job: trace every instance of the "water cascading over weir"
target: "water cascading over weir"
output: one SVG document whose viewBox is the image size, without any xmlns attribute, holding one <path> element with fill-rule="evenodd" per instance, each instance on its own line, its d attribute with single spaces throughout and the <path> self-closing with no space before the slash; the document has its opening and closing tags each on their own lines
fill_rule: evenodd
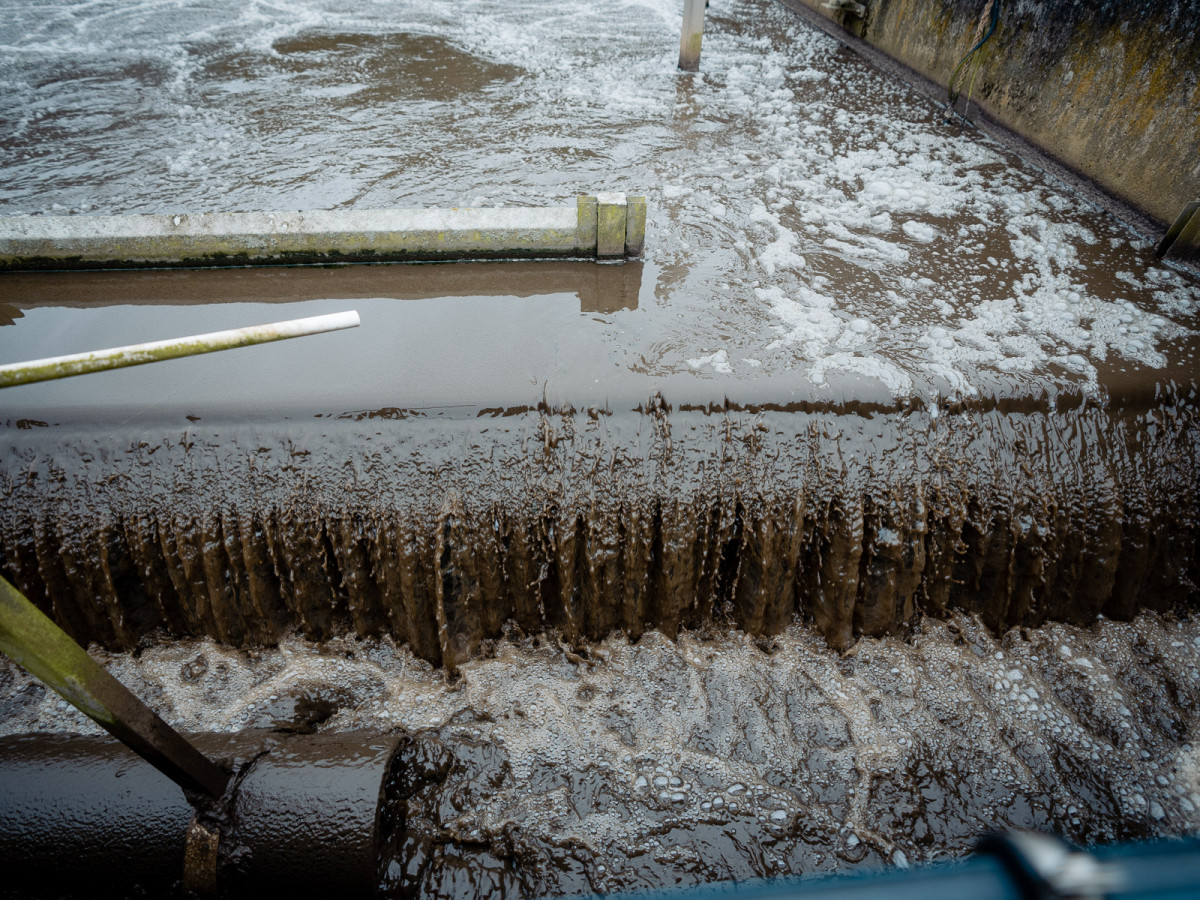
<svg viewBox="0 0 1200 900">
<path fill-rule="evenodd" d="M 470 658 L 510 620 L 528 633 L 557 628 L 570 641 L 726 622 L 754 634 L 775 634 L 799 615 L 841 649 L 860 636 L 899 632 L 917 616 L 958 608 L 978 612 L 994 629 L 1169 608 L 1190 598 L 1196 570 L 1197 393 L 1184 372 L 1032 393 L 1020 381 L 968 400 L 891 400 L 860 379 L 817 390 L 798 378 L 765 377 L 722 391 L 576 361 L 548 386 L 518 387 L 527 375 L 499 371 L 486 359 L 492 333 L 422 335 L 423 348 L 393 325 L 405 306 L 401 299 L 368 325 L 393 336 L 364 350 L 352 333 L 316 337 L 323 381 L 370 369 L 373 399 L 406 397 L 411 405 L 344 409 L 291 393 L 278 399 L 288 414 L 265 416 L 250 354 L 267 349 L 243 350 L 246 380 L 214 411 L 169 400 L 176 382 L 163 365 L 127 373 L 164 400 L 116 412 L 22 403 L 22 387 L 9 390 L 3 547 L 6 574 L 81 641 L 128 649 L 155 629 L 246 646 L 270 644 L 292 628 L 316 640 L 348 627 L 361 635 L 390 634 L 430 661 L 452 666 Z M 218 290 L 290 289 L 305 274 L 212 274 L 84 277 L 90 297 L 106 283 L 178 297 L 201 282 Z M 582 297 L 598 277 L 602 297 L 620 296 L 640 262 L 597 269 L 592 262 L 531 273 L 543 287 L 556 277 Z M 418 270 L 422 286 L 522 276 L 481 265 Z M 63 381 L 59 396 L 90 396 L 91 387 Z M 370 270 L 359 277 L 397 284 L 390 270 Z"/>
<path fill-rule="evenodd" d="M 200 881 L 231 896 L 307 888 L 392 897 L 548 896 L 933 862 L 968 851 L 985 830 L 1053 830 L 1082 845 L 1195 833 L 1200 809 L 1200 622 L 1200 334 L 1194 116 L 1197 39 L 1169 1 L 1141 33 L 1111 3 L 932 0 L 686 0 L 683 40 L 677 0 L 364 4 L 301 0 L 279 10 L 215 0 L 227 22 L 172 0 L 157 5 L 63 4 L 58 17 L 18 10 L 0 80 L 19 115 L 0 128 L 0 386 L 0 573 L 222 771 L 204 804 L 165 781 L 7 659 L 0 669 L 0 856 L 24 854 L 31 881 L 13 896 L 92 891 L 187 893 Z M 9 364 L 128 345 L 330 316 L 348 330 L 150 363 L 147 349 L 124 352 L 145 366 L 11 385 Z"/>
<path fill-rule="evenodd" d="M 338 297 L 394 297 L 364 312 L 364 334 L 213 362 L 6 391 L 0 569 L 79 640 L 127 650 L 151 632 L 212 637 L 237 647 L 270 644 L 292 628 L 318 640 L 346 627 L 361 635 L 388 633 L 428 660 L 454 667 L 513 621 L 526 633 L 555 628 L 571 641 L 727 622 L 754 634 L 774 634 L 799 615 L 839 649 L 861 636 L 900 632 L 918 615 L 970 609 L 995 629 L 1171 608 L 1193 597 L 1196 580 L 1196 389 L 1190 312 L 1174 300 L 1175 319 L 1098 294 L 1082 303 L 1069 277 L 1020 287 L 1008 312 L 951 289 L 933 318 L 967 323 L 957 335 L 926 325 L 894 335 L 874 315 L 909 299 L 887 290 L 882 307 L 848 281 L 843 320 L 825 298 L 854 252 L 841 233 L 813 287 L 788 287 L 805 264 L 785 217 L 761 206 L 748 217 L 781 235 L 760 254 L 751 293 L 776 314 L 781 337 L 735 371 L 726 349 L 704 356 L 707 329 L 729 329 L 690 302 L 678 305 L 688 336 L 673 335 L 663 300 L 675 289 L 714 291 L 705 267 L 680 280 L 673 226 L 652 208 L 662 244 L 645 263 L 421 266 L 413 270 L 4 276 L 9 315 L 54 323 L 112 308 L 114 322 L 187 319 L 214 321 L 212 298 L 326 312 Z M 572 211 L 514 211 L 518 226 L 551 228 L 554 249 L 439 243 L 457 220 L 430 211 L 425 241 L 388 254 L 369 242 L 326 254 L 319 241 L 346 234 L 382 235 L 399 226 L 376 213 L 110 220 L 108 246 L 87 250 L 87 219 L 10 219 L 6 268 L 47 268 L 235 261 L 246 249 L 220 232 L 270 233 L 270 262 L 578 254 Z M 516 307 L 521 296 L 577 295 L 580 315 L 639 314 L 605 335 Z M 1029 372 L 1028 338 L 1004 337 L 995 313 L 1047 330 L 1038 353 L 1059 375 Z M 913 193 L 885 181 L 865 185 L 884 213 L 866 222 L 870 233 Z M 903 252 L 863 236 L 859 263 Z M 912 218 L 903 230 L 920 248 L 939 231 Z M 1006 346 L 1005 352 L 968 352 L 958 369 L 941 349 Z M 819 353 L 816 366 L 795 367 L 781 347 Z M 681 343 L 697 355 L 682 367 L 660 351 Z M 779 164 L 768 170 L 766 201 L 778 196 Z M 1037 241 L 1026 234 L 1012 245 L 1021 259 Z M 1096 359 L 1073 351 L 1080 340 L 1102 350 Z M 1047 238 L 1045 273 L 1060 245 Z M 814 210 L 796 203 L 802 223 Z"/>
</svg>

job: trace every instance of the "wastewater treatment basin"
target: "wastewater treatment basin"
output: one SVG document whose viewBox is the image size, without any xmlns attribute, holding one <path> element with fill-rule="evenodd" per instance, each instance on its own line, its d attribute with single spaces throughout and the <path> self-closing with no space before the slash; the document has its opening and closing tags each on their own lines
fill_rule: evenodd
<svg viewBox="0 0 1200 900">
<path fill-rule="evenodd" d="M 193 733 L 268 728 L 403 735 L 411 773 L 403 838 L 382 851 L 380 890 L 389 896 L 548 895 L 913 863 L 959 854 L 990 827 L 1049 828 L 1083 843 L 1194 833 L 1200 821 L 1197 648 L 1197 276 L 1153 257 L 1153 241 L 768 1 L 711 4 L 699 74 L 677 73 L 678 4 L 614 0 L 552 13 L 535 2 L 226 9 L 220 18 L 175 0 L 132 14 L 116 3 L 14 12 L 0 215 L 563 205 L 603 188 L 648 196 L 645 257 L 621 264 L 551 261 L 212 270 L 0 274 L 0 363 L 343 310 L 360 312 L 357 330 L 0 392 L 0 570 L 175 726 Z M 0 670 L 0 733 L 54 735 L 93 727 L 11 664 Z"/>
</svg>

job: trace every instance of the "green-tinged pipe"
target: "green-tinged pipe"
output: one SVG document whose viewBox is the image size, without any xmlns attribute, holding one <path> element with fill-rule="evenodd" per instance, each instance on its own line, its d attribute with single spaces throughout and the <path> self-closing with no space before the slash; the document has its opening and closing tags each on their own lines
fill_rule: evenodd
<svg viewBox="0 0 1200 900">
<path fill-rule="evenodd" d="M 0 388 L 69 377 L 82 374 L 138 365 L 355 327 L 361 324 L 356 310 L 173 339 L 30 361 L 0 366 Z"/>
<path fill-rule="evenodd" d="M 0 650 L 26 669 L 183 788 L 221 798 L 229 779 L 228 774 L 199 752 L 94 660 L 49 618 L 5 579 L 0 579 Z"/>
</svg>

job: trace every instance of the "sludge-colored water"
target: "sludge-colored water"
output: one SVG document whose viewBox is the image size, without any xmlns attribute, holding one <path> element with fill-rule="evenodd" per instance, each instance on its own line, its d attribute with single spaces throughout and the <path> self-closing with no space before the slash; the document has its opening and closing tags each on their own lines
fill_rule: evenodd
<svg viewBox="0 0 1200 900">
<path fill-rule="evenodd" d="M 647 261 L 653 288 L 639 308 L 577 323 L 598 336 L 616 371 L 678 377 L 735 395 L 766 375 L 789 391 L 819 390 L 852 374 L 875 381 L 895 396 L 971 396 L 1015 384 L 1031 388 L 1196 362 L 1190 335 L 1198 288 L 1192 275 L 1153 260 L 1147 241 L 1013 154 L 944 114 L 941 107 L 877 71 L 769 0 L 722 0 L 709 8 L 701 74 L 677 73 L 679 0 L 613 0 L 549 9 L 540 0 L 349 3 L 308 0 L 287 5 L 156 0 L 138 5 L 66 2 L 13 9 L 1 41 L 0 88 L 10 100 L 0 115 L 0 214 L 111 214 L 361 207 L 571 204 L 576 195 L 609 188 L 649 196 Z M 536 402 L 543 377 L 520 402 Z"/>
<path fill-rule="evenodd" d="M 1195 276 L 1151 259 L 1148 241 L 763 0 L 712 4 L 700 77 L 674 72 L 679 8 L 666 0 L 547 6 L 544 2 L 164 3 L 63 3 L 9 10 L 0 63 L 0 213 L 17 214 L 570 203 L 574 195 L 611 187 L 650 195 L 647 260 L 599 283 L 562 268 L 451 268 L 217 276 L 221 274 L 1 278 L 0 360 L 65 351 L 359 306 L 365 325 L 353 333 L 0 395 L 3 570 L 78 635 L 134 653 L 103 658 L 181 728 L 230 728 L 300 718 L 299 728 L 403 727 L 412 733 L 407 831 L 386 891 L 468 896 L 494 883 L 517 895 L 920 861 L 960 852 L 986 827 L 1045 826 L 1084 842 L 1196 831 L 1195 626 L 1155 615 L 1081 630 L 1057 622 L 1194 604 L 1196 576 Z M 6 666 L 2 726 L 13 731 L 87 727 Z M 554 638 L 499 640 L 508 621 Z M 908 630 L 835 654 L 854 634 Z M 158 642 L 158 630 L 219 640 Z"/>
<path fill-rule="evenodd" d="M 525 638 L 514 632 L 452 678 L 392 642 L 340 636 L 319 645 L 288 637 L 276 650 L 238 651 L 207 640 L 158 644 L 136 654 L 101 654 L 103 663 L 183 730 L 228 730 L 259 727 L 330 731 L 402 729 L 408 736 L 398 785 L 404 828 L 391 847 L 384 896 L 533 896 L 640 888 L 779 874 L 808 875 L 883 865 L 911 865 L 958 855 L 990 828 L 1052 829 L 1082 844 L 1195 832 L 1200 829 L 1199 630 L 1195 621 L 1145 614 L 1131 622 L 1012 630 L 999 640 L 974 616 L 922 621 L 910 640 L 864 639 L 846 656 L 831 652 L 810 630 L 793 626 L 771 641 L 724 629 L 688 631 L 671 641 L 652 631 L 635 644 L 619 636 L 577 651 L 555 637 Z M 6 661 L 0 667 L 4 733 L 95 730 L 88 722 Z"/>
<path fill-rule="evenodd" d="M 465 420 L 403 415 L 395 410 L 306 425 L 193 427 L 165 441 L 154 428 L 74 431 L 56 448 L 53 428 L 16 431 L 4 462 L 3 556 L 16 584 L 80 639 L 128 649 L 156 627 L 240 645 L 271 643 L 292 627 L 318 640 L 347 625 L 365 636 L 388 632 L 426 659 L 452 666 L 470 658 L 510 620 L 530 632 L 559 627 L 570 640 L 728 621 L 754 634 L 776 634 L 797 616 L 812 623 L 833 647 L 847 648 L 855 635 L 903 631 L 918 610 L 940 616 L 949 606 L 977 610 L 993 628 L 1039 624 L 1048 618 L 1078 621 L 1190 603 L 1196 578 L 1197 440 L 1193 396 L 1161 396 L 1162 408 L 1141 412 L 1094 408 L 931 412 L 671 410 L 662 405 L 633 413 L 520 411 Z"/>
</svg>

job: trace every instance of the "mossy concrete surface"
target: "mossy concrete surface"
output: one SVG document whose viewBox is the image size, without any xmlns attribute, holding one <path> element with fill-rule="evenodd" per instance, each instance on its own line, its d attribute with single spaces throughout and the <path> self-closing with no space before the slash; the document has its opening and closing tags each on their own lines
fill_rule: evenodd
<svg viewBox="0 0 1200 900">
<path fill-rule="evenodd" d="M 1129 204 L 1164 224 L 1173 221 L 1185 204 L 1200 195 L 1200 32 L 1194 0 L 1040 0 L 1001 0 L 1000 26 L 984 48 L 970 103 Z M 867 15 L 851 24 L 865 41 L 933 81 L 946 85 L 959 62 L 972 46 L 989 0 L 865 0 Z M 835 21 L 842 15 L 819 0 L 781 0 L 792 8 L 801 4 Z M 971 73 L 959 74 L 963 92 L 957 108 L 963 109 Z"/>
<path fill-rule="evenodd" d="M 621 193 L 602 193 L 597 196 L 597 234 L 596 257 L 602 259 L 611 259 L 623 257 L 625 251 L 628 212 L 626 197 Z"/>
<path fill-rule="evenodd" d="M 485 258 L 565 258 L 596 257 L 595 231 L 582 234 L 576 207 L 414 210 L 409 209 L 177 215 L 30 217 L 0 218 L 0 269 L 129 267 L 189 264 L 206 265 L 288 262 L 397 261 Z"/>
</svg>

